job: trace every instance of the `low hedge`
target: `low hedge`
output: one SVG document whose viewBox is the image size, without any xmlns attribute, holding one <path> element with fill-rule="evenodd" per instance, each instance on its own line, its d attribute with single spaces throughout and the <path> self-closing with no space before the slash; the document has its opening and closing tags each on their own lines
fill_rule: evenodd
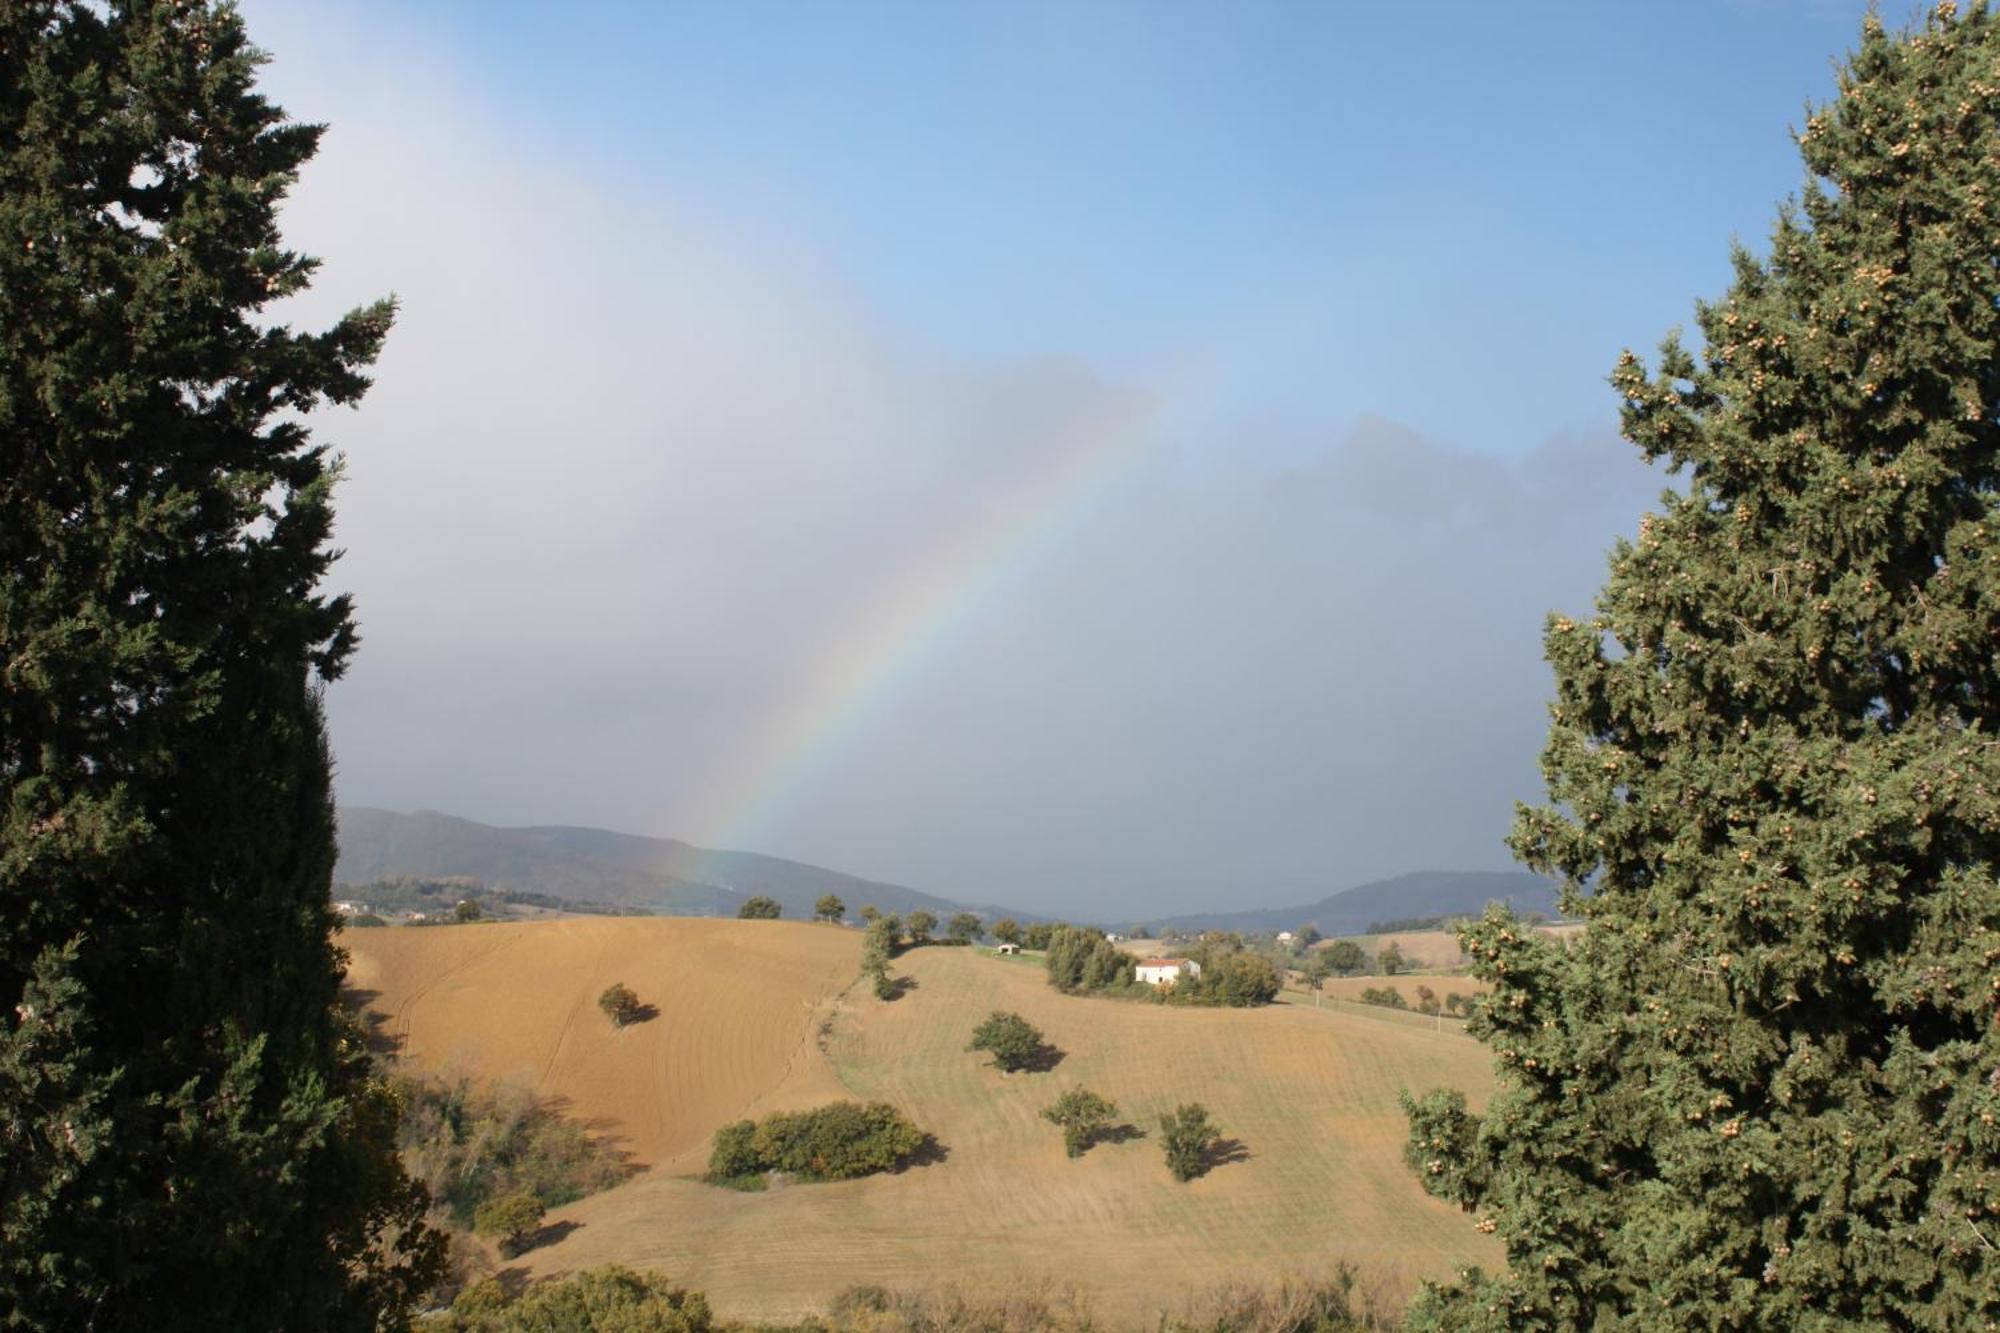
<svg viewBox="0 0 2000 1333">
<path fill-rule="evenodd" d="M 711 1180 L 726 1182 L 770 1171 L 783 1171 L 808 1180 L 839 1180 L 903 1167 L 927 1146 L 928 1136 L 888 1103 L 838 1102 L 806 1112 L 773 1114 L 760 1122 L 740 1121 L 721 1128 L 715 1136 L 709 1171 Z"/>
</svg>

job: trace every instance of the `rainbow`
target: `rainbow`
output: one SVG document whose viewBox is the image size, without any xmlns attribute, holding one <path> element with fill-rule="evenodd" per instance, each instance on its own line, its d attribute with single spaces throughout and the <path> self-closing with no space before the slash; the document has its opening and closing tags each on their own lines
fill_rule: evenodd
<svg viewBox="0 0 2000 1333">
<path fill-rule="evenodd" d="M 812 646 L 793 660 L 789 693 L 767 710 L 706 787 L 707 826 L 722 832 L 706 840 L 716 849 L 754 848 L 802 787 L 830 764 L 846 746 L 976 613 L 983 601 L 1110 486 L 1146 458 L 1151 401 L 1120 394 L 1120 400 L 1072 425 L 1041 465 L 1021 477 L 922 556 L 902 566 L 837 618 Z"/>
</svg>

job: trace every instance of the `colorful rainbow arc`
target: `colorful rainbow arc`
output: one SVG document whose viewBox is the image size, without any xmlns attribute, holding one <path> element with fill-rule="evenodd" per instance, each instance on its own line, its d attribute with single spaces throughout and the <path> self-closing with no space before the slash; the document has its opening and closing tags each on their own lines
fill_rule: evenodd
<svg viewBox="0 0 2000 1333">
<path fill-rule="evenodd" d="M 720 850 L 753 848 L 803 786 L 826 767 L 936 654 L 1006 579 L 1080 515 L 1114 480 L 1135 468 L 1147 455 L 1149 402 L 1126 401 L 1080 421 L 1040 465 L 932 549 L 885 579 L 856 615 L 844 621 L 796 662 L 797 693 L 770 711 L 711 785 L 712 808 L 725 813 L 711 825 L 725 831 L 710 844 Z"/>
</svg>

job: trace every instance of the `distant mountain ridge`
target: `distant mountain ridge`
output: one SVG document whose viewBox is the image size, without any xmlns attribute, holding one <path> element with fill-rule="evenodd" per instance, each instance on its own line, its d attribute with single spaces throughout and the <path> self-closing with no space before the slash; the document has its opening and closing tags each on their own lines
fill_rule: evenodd
<svg viewBox="0 0 2000 1333">
<path fill-rule="evenodd" d="M 559 898 L 645 909 L 664 915 L 733 915 L 746 899 L 759 894 L 779 901 L 787 918 L 810 918 L 818 898 L 829 892 L 840 897 L 851 914 L 868 902 L 887 912 L 905 913 L 922 908 L 942 915 L 972 909 L 990 917 L 1009 914 L 1003 908 L 968 906 L 902 886 L 872 881 L 816 866 L 753 853 L 706 850 L 684 842 L 571 826 L 496 827 L 428 810 L 407 814 L 360 806 L 340 807 L 336 883 L 353 886 L 404 876 L 415 878 L 473 877 L 496 889 L 538 892 Z M 1023 920 L 1042 919 L 1035 914 L 1012 913 Z"/>
<path fill-rule="evenodd" d="M 1269 931 L 1313 924 L 1326 935 L 1362 934 L 1372 923 L 1429 916 L 1478 915 L 1489 901 L 1502 901 L 1522 913 L 1539 912 L 1549 916 L 1559 915 L 1557 883 L 1527 872 L 1473 872 L 1419 871 L 1356 886 L 1311 904 L 1291 907 L 1194 914 L 1164 919 L 1158 925 L 1185 930 Z"/>
</svg>

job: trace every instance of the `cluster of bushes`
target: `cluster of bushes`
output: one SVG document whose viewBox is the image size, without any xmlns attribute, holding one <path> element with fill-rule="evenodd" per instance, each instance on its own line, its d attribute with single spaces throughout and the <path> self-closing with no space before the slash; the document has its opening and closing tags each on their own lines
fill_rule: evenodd
<svg viewBox="0 0 2000 1333">
<path fill-rule="evenodd" d="M 1112 944 L 1102 932 L 1083 927 L 1060 925 L 1051 928 L 1047 939 L 1045 964 L 1049 984 L 1065 994 L 1104 993 L 1135 988 L 1132 957 Z"/>
<path fill-rule="evenodd" d="M 526 1193 L 545 1207 L 557 1207 L 622 1182 L 631 1173 L 622 1156 L 555 1112 L 528 1089 L 513 1085 L 476 1084 L 468 1078 L 437 1080 L 396 1076 L 392 1083 L 402 1107 L 396 1142 L 407 1172 L 426 1187 L 443 1221 L 462 1230 L 475 1228 L 482 1204 Z"/>
<path fill-rule="evenodd" d="M 930 1138 L 890 1104 L 838 1102 L 806 1112 L 773 1114 L 760 1122 L 740 1121 L 722 1128 L 716 1135 L 708 1171 L 712 1183 L 740 1183 L 776 1170 L 810 1180 L 839 1180 L 901 1168 L 926 1149 Z"/>
<path fill-rule="evenodd" d="M 1416 1011 L 1433 1016 L 1441 1013 L 1470 1016 L 1472 1010 L 1472 999 L 1457 992 L 1450 992 L 1441 1000 L 1429 986 L 1421 985 L 1416 988 L 1417 998 Z M 1362 1003 L 1407 1010 L 1412 1007 L 1400 991 L 1392 987 L 1372 987 L 1363 989 L 1359 997 Z"/>
<path fill-rule="evenodd" d="M 540 1333 L 557 1329 L 591 1333 L 1096 1333 L 1111 1328 L 1073 1288 L 1016 1286 L 991 1294 L 975 1294 L 950 1286 L 899 1290 L 876 1285 L 853 1286 L 835 1296 L 826 1312 L 782 1327 L 716 1321 L 703 1294 L 676 1287 L 663 1277 L 611 1266 L 529 1284 L 516 1292 L 492 1278 L 468 1288 L 446 1312 L 426 1320 L 424 1327 L 443 1333 Z M 1383 1304 L 1360 1291 L 1355 1269 L 1341 1264 L 1329 1276 L 1283 1278 L 1270 1283 L 1232 1282 L 1190 1295 L 1177 1309 L 1159 1314 L 1160 1333 L 1383 1333 L 1397 1325 Z"/>
<path fill-rule="evenodd" d="M 709 1333 L 717 1327 L 705 1296 L 676 1287 L 661 1275 L 637 1272 L 613 1265 L 530 1285 L 513 1293 L 499 1280 L 490 1278 L 466 1288 L 443 1314 L 424 1319 L 422 1327 L 442 1333 L 543 1333 L 553 1329 L 579 1333 Z"/>
<path fill-rule="evenodd" d="M 1281 980 L 1275 967 L 1265 958 L 1247 951 L 1210 955 L 1199 976 L 1185 977 L 1171 985 L 1155 988 L 1156 996 L 1161 1003 L 1230 1007 L 1252 1007 L 1273 1002 L 1281 990 Z"/>
</svg>

